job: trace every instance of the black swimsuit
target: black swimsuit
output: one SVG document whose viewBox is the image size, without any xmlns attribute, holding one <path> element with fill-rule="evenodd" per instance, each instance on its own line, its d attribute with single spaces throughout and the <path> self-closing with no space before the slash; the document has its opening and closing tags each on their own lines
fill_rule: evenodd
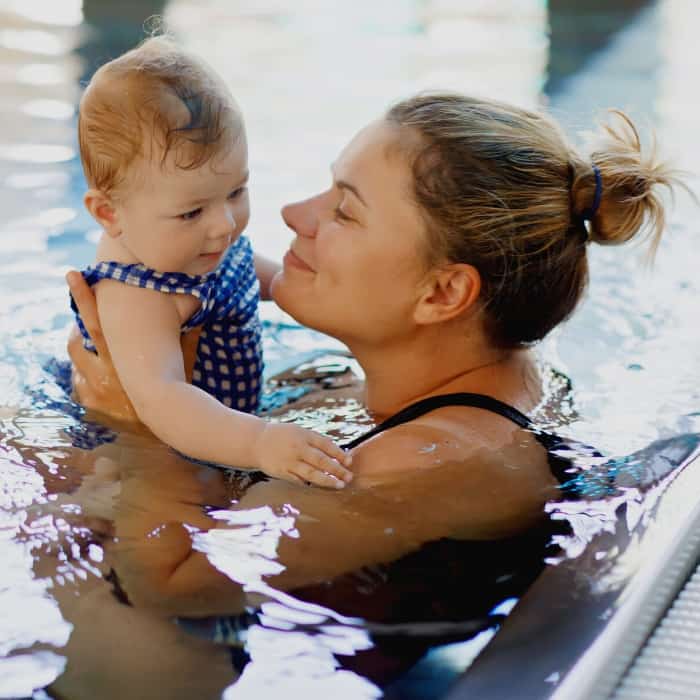
<svg viewBox="0 0 700 700">
<path fill-rule="evenodd" d="M 497 414 L 512 421 L 522 428 L 532 428 L 532 421 L 527 416 L 511 406 L 505 403 L 486 395 L 475 393 L 460 392 L 433 396 L 418 401 L 401 410 L 366 433 L 343 446 L 350 450 L 370 438 L 386 430 L 411 421 L 440 408 L 452 406 L 472 407 L 486 410 Z"/>
<path fill-rule="evenodd" d="M 385 431 L 416 419 L 430 412 L 444 407 L 457 406 L 483 409 L 496 414 L 511 421 L 523 429 L 530 431 L 542 446 L 547 450 L 550 468 L 553 474 L 565 490 L 570 491 L 571 477 L 571 462 L 569 457 L 572 450 L 590 452 L 590 450 L 575 442 L 566 440 L 555 434 L 537 429 L 529 417 L 512 406 L 487 395 L 476 393 L 461 392 L 432 396 L 416 402 L 398 412 L 362 435 L 343 445 L 343 449 L 352 449 L 369 439 Z"/>
<path fill-rule="evenodd" d="M 541 524 L 515 536 L 492 540 L 460 540 L 445 538 L 426 543 L 396 561 L 344 574 L 321 584 L 299 587 L 291 593 L 299 599 L 325 606 L 341 614 L 363 618 L 373 639 L 373 649 L 342 659 L 343 665 L 383 685 L 413 663 L 432 645 L 466 639 L 484 629 L 500 623 L 504 616 L 497 607 L 502 601 L 519 597 L 542 570 L 546 556 L 554 554 L 552 536 L 561 533 L 561 524 L 544 518 Z M 473 393 L 454 393 L 430 397 L 412 404 L 342 447 L 350 449 L 389 429 L 411 421 L 434 410 L 449 406 L 481 408 L 503 417 L 531 432 L 547 451 L 551 470 L 565 492 L 571 479 L 571 462 L 566 456 L 569 443 L 556 435 L 536 428 L 530 418 L 513 407 L 489 396 Z M 253 612 L 198 621 L 180 619 L 180 623 L 190 631 L 230 646 L 234 667 L 240 672 L 248 661 L 245 645 L 247 627 L 260 622 Z M 436 623 L 448 622 L 452 632 L 433 633 Z"/>
</svg>

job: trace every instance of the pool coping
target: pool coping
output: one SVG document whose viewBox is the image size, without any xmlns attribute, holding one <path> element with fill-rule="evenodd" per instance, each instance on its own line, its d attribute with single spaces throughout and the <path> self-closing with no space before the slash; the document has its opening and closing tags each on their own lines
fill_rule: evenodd
<svg viewBox="0 0 700 700">
<path fill-rule="evenodd" d="M 530 700 L 602 700 L 608 698 L 694 569 L 700 554 L 700 500 L 695 495 L 700 493 L 700 445 L 696 445 L 655 487 L 658 491 L 652 517 L 636 521 L 628 506 L 620 508 L 613 527 L 596 535 L 580 556 L 547 567 L 526 593 L 495 636 L 446 696 L 446 700 L 501 700 L 506 697 L 521 697 Z M 605 553 L 614 551 L 617 564 L 613 567 Z"/>
</svg>

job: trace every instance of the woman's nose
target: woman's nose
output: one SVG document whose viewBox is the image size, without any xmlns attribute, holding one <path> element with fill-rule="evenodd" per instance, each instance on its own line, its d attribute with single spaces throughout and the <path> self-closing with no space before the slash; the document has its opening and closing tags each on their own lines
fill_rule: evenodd
<svg viewBox="0 0 700 700">
<path fill-rule="evenodd" d="M 282 207 L 281 214 L 283 219 L 287 226 L 300 236 L 313 237 L 317 234 L 318 220 L 314 203 L 315 198 L 293 203 L 288 204 Z"/>
</svg>

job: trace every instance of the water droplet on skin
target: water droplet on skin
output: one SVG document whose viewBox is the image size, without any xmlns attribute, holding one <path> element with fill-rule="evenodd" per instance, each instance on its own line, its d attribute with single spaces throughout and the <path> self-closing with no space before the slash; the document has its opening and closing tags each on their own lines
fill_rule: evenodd
<svg viewBox="0 0 700 700">
<path fill-rule="evenodd" d="M 427 454 L 435 451 L 437 447 L 437 443 L 432 443 L 429 445 L 427 445 L 419 449 L 419 453 L 423 454 Z"/>
<path fill-rule="evenodd" d="M 88 557 L 93 561 L 98 562 L 102 562 L 103 558 L 103 549 L 99 546 L 91 543 L 88 547 Z"/>
</svg>

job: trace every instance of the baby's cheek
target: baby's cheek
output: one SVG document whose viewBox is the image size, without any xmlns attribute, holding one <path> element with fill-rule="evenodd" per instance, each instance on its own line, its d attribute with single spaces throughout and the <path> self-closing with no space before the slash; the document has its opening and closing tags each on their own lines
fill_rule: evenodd
<svg viewBox="0 0 700 700">
<path fill-rule="evenodd" d="M 249 221 L 250 215 L 250 211 L 247 202 L 244 206 L 238 207 L 234 211 L 235 231 L 237 235 L 243 232 L 247 226 Z"/>
</svg>

